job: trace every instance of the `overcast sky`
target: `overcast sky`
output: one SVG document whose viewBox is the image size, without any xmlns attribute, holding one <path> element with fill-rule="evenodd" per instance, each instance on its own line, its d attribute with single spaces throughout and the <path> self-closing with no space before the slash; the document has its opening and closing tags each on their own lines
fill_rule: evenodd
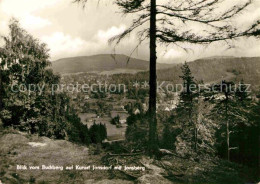
<svg viewBox="0 0 260 184">
<path fill-rule="evenodd" d="M 69 0 L 0 0 L 0 34 L 5 36 L 8 32 L 7 26 L 11 17 L 17 18 L 20 22 L 23 28 L 43 42 L 47 43 L 50 50 L 51 59 L 55 60 L 60 58 L 78 56 L 109 53 L 114 53 L 114 47 L 108 44 L 107 40 L 111 37 L 125 30 L 130 23 L 133 17 L 125 17 L 120 14 L 116 6 L 109 1 L 104 1 L 97 6 L 96 0 L 91 1 L 85 9 Z M 187 46 L 192 48 L 194 52 L 185 53 L 182 49 L 171 46 L 166 47 L 158 46 L 158 58 L 159 62 L 175 63 L 186 60 L 191 60 L 199 58 L 219 55 L 248 56 L 260 56 L 260 41 L 253 39 L 242 39 L 235 42 L 236 48 L 227 50 L 223 44 L 214 44 L 207 48 L 199 46 Z M 242 24 L 260 18 L 260 0 L 255 0 L 255 4 L 251 5 L 240 22 Z M 120 44 L 116 49 L 116 53 L 130 55 L 137 43 L 135 35 L 133 35 Z M 143 59 L 148 59 L 149 49 L 148 42 L 143 44 L 132 56 Z M 229 2 L 234 2 L 233 0 Z"/>
</svg>

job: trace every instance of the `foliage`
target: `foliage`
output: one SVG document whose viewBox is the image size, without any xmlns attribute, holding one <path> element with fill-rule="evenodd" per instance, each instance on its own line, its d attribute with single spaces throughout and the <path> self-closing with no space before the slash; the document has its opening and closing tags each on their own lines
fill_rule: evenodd
<svg viewBox="0 0 260 184">
<path fill-rule="evenodd" d="M 136 150 L 143 150 L 147 149 L 148 139 L 148 117 L 147 115 L 143 115 L 140 114 L 136 115 L 132 115 L 127 118 L 127 122 L 128 126 L 126 132 L 126 139 L 129 145 L 131 145 Z"/>
<path fill-rule="evenodd" d="M 184 90 L 179 95 L 180 101 L 176 109 L 176 125 L 178 128 L 174 131 L 178 131 L 180 128 L 180 133 L 177 135 L 175 144 L 177 153 L 178 153 L 184 156 L 202 156 L 202 157 L 215 155 L 215 149 L 216 143 L 215 132 L 218 127 L 216 123 L 207 117 L 208 114 L 212 108 L 212 104 L 205 101 L 207 95 L 212 95 L 210 94 L 203 93 L 203 89 L 198 88 L 198 85 L 195 81 L 188 64 L 186 63 L 181 67 L 183 74 L 181 77 L 183 81 Z"/>
<path fill-rule="evenodd" d="M 136 112 L 134 111 L 138 109 L 142 115 L 145 111 L 144 110 L 143 104 L 138 100 L 138 101 L 130 103 L 130 101 L 127 105 L 126 104 L 124 108 L 128 111 L 129 114 L 132 114 Z"/>
<path fill-rule="evenodd" d="M 120 118 L 118 114 L 117 116 L 111 119 L 111 124 L 116 125 L 118 125 L 120 122 Z"/>
<path fill-rule="evenodd" d="M 101 124 L 96 124 L 94 121 L 94 124 L 90 127 L 89 132 L 90 138 L 92 143 L 96 144 L 100 143 L 107 138 L 107 133 L 106 126 L 100 123 Z"/>
<path fill-rule="evenodd" d="M 160 147 L 162 148 L 171 150 L 175 150 L 176 135 L 177 132 L 176 132 L 170 128 L 169 124 L 166 124 L 164 127 L 162 135 L 162 140 L 160 142 Z"/>
<path fill-rule="evenodd" d="M 156 73 L 156 66 L 157 58 L 156 49 L 157 41 L 168 46 L 169 44 L 173 44 L 178 47 L 180 43 L 205 44 L 209 44 L 213 42 L 223 41 L 230 45 L 229 41 L 236 38 L 243 37 L 259 37 L 260 33 L 259 26 L 260 20 L 256 20 L 243 29 L 230 23 L 233 18 L 245 11 L 246 8 L 252 4 L 251 0 L 246 1 L 242 3 L 236 3 L 224 8 L 224 11 L 219 11 L 219 6 L 225 6 L 225 1 L 201 1 L 199 0 L 186 2 L 185 0 L 175 1 L 159 4 L 154 0 L 133 0 L 129 1 L 123 0 L 114 1 L 124 14 L 129 15 L 135 14 L 137 18 L 133 20 L 131 25 L 122 33 L 110 39 L 118 43 L 134 31 L 138 33 L 139 44 L 141 44 L 144 40 L 149 39 L 150 43 L 150 65 L 149 78 L 150 82 L 149 97 L 149 111 L 150 115 L 149 128 L 149 152 L 156 155 L 158 153 L 156 107 L 156 94 L 157 90 Z M 194 134 L 194 149 L 197 150 L 197 133 Z M 84 7 L 88 0 L 74 0 L 83 4 Z M 199 30 L 194 31 L 193 28 L 195 24 Z M 194 133 L 198 128 L 194 126 Z M 181 47 L 187 51 L 188 49 Z M 177 21 L 178 26 L 175 25 Z M 204 34 L 198 34 L 199 32 Z M 135 48 L 137 49 L 139 45 Z"/>
<path fill-rule="evenodd" d="M 218 123 L 219 127 L 216 133 L 217 143 L 217 147 L 218 153 L 221 157 L 226 158 L 229 160 L 232 159 L 232 155 L 240 149 L 239 142 L 241 142 L 241 138 L 238 138 L 242 135 L 241 133 L 246 130 L 248 126 L 250 126 L 249 116 L 250 112 L 251 101 L 248 97 L 249 95 L 246 90 L 246 86 L 245 86 L 242 81 L 236 89 L 233 82 L 223 81 L 218 85 L 214 86 L 214 91 L 218 93 L 211 95 L 213 96 L 212 101 L 214 106 L 209 116 L 212 120 Z"/>
<path fill-rule="evenodd" d="M 198 101 L 197 84 L 196 84 L 189 68 L 188 64 L 185 62 L 181 69 L 182 69 L 183 75 L 179 77 L 183 80 L 183 89 L 181 93 L 180 94 L 180 101 L 176 109 L 177 118 L 176 119 L 178 124 L 181 128 L 181 132 L 177 137 L 176 146 L 176 150 L 179 154 L 186 155 L 191 155 L 192 153 L 197 151 L 197 130 L 198 130 L 196 117 L 198 108 Z"/>
<path fill-rule="evenodd" d="M 45 44 L 41 43 L 20 27 L 18 21 L 12 19 L 9 26 L 10 32 L 9 36 L 4 37 L 5 45 L 0 49 L 1 89 L 1 108 L 0 115 L 5 127 L 10 126 L 31 133 L 36 133 L 40 135 L 61 139 L 68 139 L 72 141 L 88 144 L 89 142 L 87 127 L 81 124 L 80 120 L 77 116 L 75 111 L 71 104 L 69 97 L 64 93 L 56 91 L 58 90 L 52 86 L 60 83 L 59 76 L 56 75 L 47 67 L 50 66 L 48 50 Z"/>
</svg>

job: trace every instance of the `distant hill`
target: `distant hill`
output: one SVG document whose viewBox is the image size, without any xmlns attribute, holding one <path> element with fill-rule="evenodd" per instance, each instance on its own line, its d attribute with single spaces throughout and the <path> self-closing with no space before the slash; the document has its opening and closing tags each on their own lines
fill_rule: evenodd
<svg viewBox="0 0 260 184">
<path fill-rule="evenodd" d="M 243 79 L 245 83 L 252 84 L 254 88 L 260 86 L 260 57 L 243 57 L 221 56 L 217 56 L 215 57 L 210 57 L 196 60 L 188 63 L 193 74 L 196 80 L 199 81 L 203 80 L 205 84 L 206 83 L 216 83 L 224 79 L 227 80 L 239 81 Z M 115 58 L 107 54 L 102 55 L 86 56 L 79 57 L 67 58 L 62 59 L 52 62 L 52 67 L 54 71 L 62 74 L 69 73 L 92 72 L 97 72 L 101 74 L 114 74 L 123 73 L 134 74 L 141 71 L 147 71 L 149 68 L 149 63 L 148 61 L 132 58 L 131 58 L 127 64 L 128 57 L 124 55 L 115 55 Z M 182 74 L 180 68 L 183 64 L 157 64 L 158 71 L 157 76 L 158 80 L 163 81 L 171 81 L 175 83 L 180 83 L 181 79 L 178 77 Z M 137 75 L 141 77 L 148 77 L 148 72 L 144 72 Z"/>
<path fill-rule="evenodd" d="M 101 55 L 85 56 L 77 57 L 65 58 L 57 60 L 52 62 L 52 67 L 54 71 L 54 72 L 63 74 L 68 73 L 92 72 L 102 72 L 106 73 L 113 74 L 113 70 L 116 73 L 134 73 L 140 71 L 144 71 L 149 69 L 149 62 L 147 61 L 134 58 L 130 58 L 128 62 L 128 57 L 124 55 L 115 55 L 103 54 Z M 174 65 L 166 64 L 157 64 L 158 69 L 168 68 L 173 66 Z"/>
<path fill-rule="evenodd" d="M 243 79 L 245 83 L 251 84 L 256 87 L 260 85 L 260 57 L 221 57 L 214 57 L 199 59 L 188 63 L 193 74 L 196 80 L 202 80 L 206 83 L 215 83 L 220 81 L 223 79 L 237 81 Z M 177 83 L 181 82 L 179 77 L 182 73 L 180 68 L 182 64 L 180 64 L 171 68 L 160 70 L 158 72 L 158 80 L 173 81 Z"/>
</svg>

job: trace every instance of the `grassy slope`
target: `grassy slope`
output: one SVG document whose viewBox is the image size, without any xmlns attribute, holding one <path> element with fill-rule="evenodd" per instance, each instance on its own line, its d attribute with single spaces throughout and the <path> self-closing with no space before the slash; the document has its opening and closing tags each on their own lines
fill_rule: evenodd
<svg viewBox="0 0 260 184">
<path fill-rule="evenodd" d="M 89 153 L 89 149 L 86 147 L 74 144 L 64 140 L 54 140 L 44 137 L 31 136 L 19 133 L 0 134 L 0 145 L 1 149 L 0 156 L 0 180 L 4 183 L 27 183 L 31 180 L 31 183 L 82 183 L 93 183 L 94 180 L 100 183 L 109 183 L 109 177 L 108 172 L 104 171 L 99 172 L 83 171 L 42 171 L 28 170 L 24 171 L 15 169 L 17 164 L 23 165 L 47 165 L 51 164 L 55 165 L 68 166 L 75 164 L 84 165 L 103 165 L 100 161 L 100 155 L 94 155 Z M 36 142 L 45 143 L 47 146 L 37 147 L 33 147 L 28 144 L 30 142 Z M 119 183 L 123 183 L 123 181 L 118 180 Z"/>
<path fill-rule="evenodd" d="M 66 183 L 70 184 L 75 183 L 98 183 L 102 184 L 117 183 L 123 184 L 126 183 L 134 183 L 129 181 L 130 179 L 135 180 L 135 183 L 149 183 L 153 184 L 162 183 L 189 184 L 187 183 L 200 184 L 233 184 L 245 183 L 236 170 L 238 166 L 234 164 L 219 160 L 211 161 L 203 160 L 198 163 L 194 161 L 175 157 L 164 157 L 160 160 L 154 160 L 144 156 L 139 156 L 131 157 L 127 156 L 105 157 L 105 153 L 101 151 L 97 156 L 93 154 L 94 148 L 82 146 L 63 140 L 54 140 L 44 137 L 39 137 L 35 135 L 29 135 L 22 133 L 13 131 L 5 133 L 0 132 L 0 180 L 4 183 L 39 183 L 43 184 L 50 183 Z M 126 173 L 115 171 L 99 171 L 95 172 L 91 171 L 45 171 L 25 170 L 27 171 L 16 170 L 16 164 L 35 165 L 49 164 L 67 166 L 79 164 L 80 165 L 102 165 L 106 164 L 110 165 L 145 166 L 146 170 L 143 172 L 126 172 Z M 33 147 L 27 143 L 36 142 L 47 144 L 45 146 Z"/>
</svg>

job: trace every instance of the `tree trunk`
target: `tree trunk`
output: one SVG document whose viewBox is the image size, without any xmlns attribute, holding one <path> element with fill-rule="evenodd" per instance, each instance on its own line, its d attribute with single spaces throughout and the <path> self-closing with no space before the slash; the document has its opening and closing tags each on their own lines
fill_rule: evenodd
<svg viewBox="0 0 260 184">
<path fill-rule="evenodd" d="M 226 131 L 227 135 L 227 158 L 229 162 L 230 160 L 230 138 L 229 134 L 230 136 L 229 129 L 229 123 L 227 120 L 227 131 L 226 129 L 227 133 Z"/>
<path fill-rule="evenodd" d="M 197 139 L 198 131 L 196 127 L 194 128 L 194 132 L 195 136 L 194 134 L 195 141 L 195 145 L 194 147 L 196 154 L 197 152 Z"/>
<path fill-rule="evenodd" d="M 225 107 L 225 111 L 226 127 L 226 134 L 227 138 L 226 136 L 227 146 L 227 160 L 230 161 L 230 136 L 229 127 L 228 112 L 228 99 L 229 101 L 227 94 L 226 96 Z"/>
<path fill-rule="evenodd" d="M 158 153 L 158 145 L 157 141 L 158 141 L 157 133 L 157 129 L 156 108 L 156 94 L 157 90 L 156 71 L 156 21 L 156 0 L 151 0 L 150 19 L 150 80 L 149 105 L 149 151 L 150 155 L 154 155 Z"/>
<path fill-rule="evenodd" d="M 0 73 L 0 111 L 1 111 L 3 106 L 2 101 L 3 96 L 2 91 L 2 84 L 3 86 L 2 81 L 2 70 Z M 1 69 L 0 68 L 0 70 L 1 70 Z"/>
</svg>

